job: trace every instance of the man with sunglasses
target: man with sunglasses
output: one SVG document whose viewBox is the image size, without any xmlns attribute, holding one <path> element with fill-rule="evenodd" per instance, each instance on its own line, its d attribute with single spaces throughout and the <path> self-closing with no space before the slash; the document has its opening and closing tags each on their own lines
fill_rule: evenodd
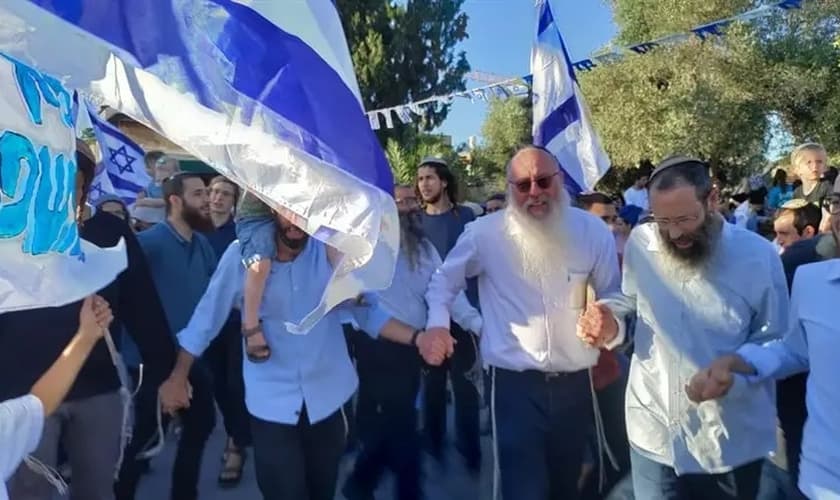
<svg viewBox="0 0 840 500">
<path fill-rule="evenodd" d="M 559 163 L 549 151 L 536 146 L 527 146 L 514 154 L 507 167 L 509 207 L 470 223 L 431 281 L 426 296 L 429 309 L 428 331 L 446 331 L 450 324 L 450 313 L 456 297 L 466 287 L 466 279 L 478 278 L 483 325 L 479 341 L 484 362 L 491 369 L 491 411 L 504 500 L 579 499 L 578 482 L 593 415 L 589 369 L 595 365 L 600 351 L 581 342 L 576 335 L 576 322 L 587 301 L 589 284 L 599 298 L 618 293 L 620 281 L 614 239 L 606 225 L 596 217 L 570 205 Z M 622 341 L 623 331 L 599 345 L 611 348 Z"/>
<path fill-rule="evenodd" d="M 625 405 L 635 498 L 650 500 L 703 498 L 726 499 L 755 499 L 764 459 L 776 447 L 774 390 L 772 382 L 752 384 L 740 377 L 735 383 L 729 396 L 713 403 L 698 405 L 689 399 L 684 388 L 695 373 L 725 352 L 731 352 L 746 344 L 759 344 L 782 336 L 788 317 L 788 293 L 781 262 L 773 246 L 759 235 L 724 222 L 716 210 L 718 202 L 707 165 L 699 160 L 676 156 L 663 161 L 650 176 L 649 191 L 654 222 L 635 228 L 625 247 L 621 298 L 607 300 L 612 313 L 600 307 L 589 307 L 581 322 L 582 337 L 593 344 L 613 337 L 617 330 L 616 322 L 630 314 L 636 317 L 634 348 Z"/>
</svg>

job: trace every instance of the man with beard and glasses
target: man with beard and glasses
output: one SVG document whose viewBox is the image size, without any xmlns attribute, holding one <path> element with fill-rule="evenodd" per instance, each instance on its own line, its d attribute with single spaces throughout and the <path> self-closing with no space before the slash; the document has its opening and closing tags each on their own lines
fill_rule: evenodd
<svg viewBox="0 0 840 500">
<path fill-rule="evenodd" d="M 708 365 L 722 353 L 731 352 L 747 344 L 760 344 L 781 336 L 788 322 L 788 291 L 780 259 L 770 243 L 756 234 L 724 222 L 716 210 L 718 201 L 706 163 L 686 157 L 673 157 L 662 162 L 651 175 L 649 190 L 654 221 L 634 229 L 626 245 L 623 269 L 622 297 L 608 300 L 610 311 L 598 306 L 588 309 L 581 321 L 581 334 L 586 341 L 597 342 L 616 336 L 618 322 L 628 315 L 636 316 L 635 343 L 626 398 L 626 414 L 635 497 L 646 500 L 675 499 L 755 499 L 764 457 L 776 448 L 774 391 L 772 382 L 752 383 L 743 378 L 736 379 L 729 395 L 715 402 L 697 404 L 688 399 L 684 389 L 695 372 Z"/>
<path fill-rule="evenodd" d="M 563 188 L 563 174 L 555 157 L 543 148 L 529 145 L 518 151 L 507 165 L 509 207 L 469 224 L 437 273 L 432 277 L 426 297 L 429 308 L 428 331 L 448 331 L 451 311 L 456 296 L 465 289 L 467 279 L 477 277 L 483 320 L 480 342 L 484 363 L 491 369 L 491 410 L 503 499 L 512 500 L 579 499 L 578 483 L 589 431 L 593 424 L 593 404 L 589 370 L 598 360 L 599 350 L 583 343 L 576 335 L 576 323 L 588 299 L 590 285 L 599 298 L 618 294 L 620 282 L 614 239 L 606 225 L 596 217 L 569 205 L 569 196 Z M 611 348 L 622 342 L 623 331 L 597 346 Z"/>
<path fill-rule="evenodd" d="M 357 407 L 357 421 L 362 447 L 352 473 L 342 491 L 347 500 L 371 500 L 380 478 L 388 467 L 395 472 L 396 479 L 395 499 L 408 500 L 421 499 L 419 439 L 416 427 L 416 400 L 420 384 L 420 360 L 415 349 L 386 340 L 374 339 L 361 331 L 352 335 L 359 379 L 359 389 Z M 427 319 L 425 293 L 430 279 L 442 262 L 432 243 L 424 236 L 420 223 L 418 203 L 413 186 L 397 186 L 394 192 L 400 219 L 401 247 L 391 287 L 378 293 L 379 303 L 396 318 L 415 328 L 423 329 Z M 465 331 L 478 332 L 481 328 L 481 318 L 462 292 L 457 298 L 454 311 L 456 320 Z"/>
<path fill-rule="evenodd" d="M 448 375 L 451 381 L 455 410 L 455 445 L 463 457 L 471 474 L 477 475 L 480 469 L 481 461 L 478 388 L 468 375 L 479 354 L 471 347 L 475 344 L 474 339 L 454 322 L 451 326 L 452 334 L 460 346 L 454 358 L 440 368 L 428 368 L 424 378 L 424 430 L 428 452 L 438 461 L 442 460 L 447 425 L 446 396 Z M 475 220 L 475 212 L 466 206 L 459 205 L 458 184 L 446 162 L 440 158 L 428 157 L 423 160 L 417 170 L 417 191 L 422 199 L 421 223 L 425 236 L 435 246 L 442 261 L 455 245 L 467 224 Z M 465 292 L 472 305 L 478 307 L 477 283 L 470 279 Z"/>
<path fill-rule="evenodd" d="M 217 262 L 216 252 L 202 233 L 212 230 L 214 226 L 210 217 L 208 190 L 198 174 L 180 173 L 165 179 L 162 184 L 167 217 L 164 221 L 137 235 L 144 252 L 171 331 L 176 333 L 186 326 L 209 283 Z M 202 363 L 196 363 L 189 375 L 189 380 L 192 387 L 192 405 L 181 414 L 182 429 L 172 473 L 171 500 L 195 500 L 198 496 L 197 487 L 204 448 L 216 422 L 210 373 Z M 143 385 L 136 399 L 136 423 L 132 441 L 126 450 L 125 457 L 115 489 L 118 500 L 130 500 L 134 498 L 141 473 L 143 452 L 158 440 L 157 445 L 162 445 L 158 420 L 157 387 Z"/>
<path fill-rule="evenodd" d="M 247 408 L 250 414 L 255 468 L 259 488 L 265 500 L 333 500 L 335 493 L 339 463 L 344 450 L 347 428 L 342 408 L 357 389 L 357 377 L 348 354 L 341 323 L 345 313 L 350 314 L 366 333 L 398 343 L 415 346 L 428 363 L 438 365 L 452 353 L 454 343 L 449 335 L 424 332 L 392 318 L 379 304 L 375 295 L 364 295 L 332 309 L 305 334 L 293 334 L 287 330 L 287 323 L 297 323 L 316 307 L 342 256 L 323 243 L 309 236 L 292 221 L 294 214 L 273 212 L 276 250 L 267 279 L 261 312 L 266 340 L 273 348 L 271 357 L 258 364 L 245 358 L 243 370 Z M 242 265 L 240 243 L 234 240 L 222 256 L 208 288 L 187 325 L 177 334 L 181 348 L 175 368 L 161 389 L 162 405 L 169 411 L 195 404 L 195 393 L 190 397 L 188 378 L 189 369 L 217 335 L 233 309 L 243 307 L 246 268 Z"/>
</svg>

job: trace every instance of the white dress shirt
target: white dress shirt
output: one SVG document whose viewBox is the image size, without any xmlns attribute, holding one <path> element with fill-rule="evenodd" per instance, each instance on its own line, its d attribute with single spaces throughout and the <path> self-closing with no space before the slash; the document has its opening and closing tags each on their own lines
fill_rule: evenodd
<svg viewBox="0 0 840 500">
<path fill-rule="evenodd" d="M 630 443 L 639 453 L 653 461 L 672 467 L 677 474 L 700 473 L 725 473 L 736 467 L 763 458 L 776 447 L 774 382 L 748 383 L 746 377 L 737 377 L 731 392 L 723 399 L 695 404 L 688 399 L 685 388 L 691 377 L 721 355 L 734 352 L 746 343 L 760 344 L 781 336 L 787 327 L 789 302 L 786 281 L 780 259 L 770 243 L 756 234 L 725 223 L 716 249 L 703 270 L 693 274 L 676 275 L 660 247 L 656 223 L 647 223 L 634 229 L 625 248 L 622 286 L 623 300 L 607 301 L 617 315 L 636 314 L 635 343 L 626 398 L 626 419 Z"/>
<path fill-rule="evenodd" d="M 649 210 L 649 203 L 648 192 L 646 188 L 637 189 L 633 185 L 623 193 L 625 205 L 632 205 L 637 206 L 645 210 Z"/>
<path fill-rule="evenodd" d="M 790 327 L 784 339 L 761 346 L 751 345 L 743 347 L 737 352 L 757 370 L 756 379 L 782 378 L 811 369 L 807 380 L 806 401 L 808 416 L 804 429 L 800 466 L 799 489 L 813 500 L 840 500 L 840 392 L 837 387 L 840 376 L 840 364 L 837 357 L 840 352 L 840 327 L 835 310 L 840 296 L 840 259 L 799 266 L 792 285 Z"/>
<path fill-rule="evenodd" d="M 431 242 L 425 238 L 420 241 L 414 268 L 410 265 L 409 258 L 402 249 L 398 256 L 392 284 L 388 289 L 378 293 L 380 305 L 395 318 L 417 329 L 425 328 L 427 321 L 427 306 L 425 296 L 431 278 L 442 263 L 440 256 Z M 453 319 L 463 329 L 478 334 L 482 327 L 482 319 L 477 310 L 470 305 L 465 293 L 461 292 L 456 298 L 452 310 Z"/>
<path fill-rule="evenodd" d="M 512 252 L 516 251 L 505 236 L 505 211 L 500 211 L 470 223 L 431 281 L 426 297 L 429 308 L 429 327 L 448 327 L 450 307 L 456 297 L 466 286 L 466 279 L 477 277 L 483 322 L 480 341 L 480 348 L 485 364 L 514 371 L 533 369 L 545 372 L 573 372 L 593 366 L 598 359 L 598 350 L 588 347 L 576 336 L 577 320 L 585 304 L 587 282 L 591 283 L 598 298 L 619 293 L 620 276 L 614 238 L 606 225 L 595 216 L 573 207 L 565 207 L 564 222 L 569 237 L 565 258 L 558 255 L 556 269 L 537 283 L 528 282 L 517 269 Z M 624 337 L 622 328 L 613 344 L 618 345 Z"/>
<path fill-rule="evenodd" d="M 5 483 L 17 469 L 24 458 L 36 449 L 41 439 L 44 421 L 44 412 L 42 402 L 35 395 L 27 395 L 22 397 L 5 401 L 0 404 L 0 475 L 0 500 L 8 500 L 8 494 L 6 490 Z"/>
</svg>

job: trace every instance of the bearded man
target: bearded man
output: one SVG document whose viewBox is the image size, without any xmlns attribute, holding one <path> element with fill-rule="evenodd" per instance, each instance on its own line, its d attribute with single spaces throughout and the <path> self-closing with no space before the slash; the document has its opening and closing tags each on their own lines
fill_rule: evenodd
<svg viewBox="0 0 840 500">
<path fill-rule="evenodd" d="M 635 497 L 648 500 L 671 499 L 752 499 L 756 497 L 763 460 L 775 447 L 775 408 L 772 382 L 749 382 L 743 377 L 737 378 L 728 394 L 717 401 L 698 403 L 690 401 L 684 389 L 694 374 L 722 354 L 736 351 L 746 344 L 760 344 L 781 336 L 788 323 L 787 285 L 781 262 L 772 245 L 755 233 L 725 223 L 716 212 L 718 201 L 706 163 L 691 158 L 676 157 L 665 160 L 651 175 L 649 186 L 653 221 L 634 229 L 626 245 L 623 269 L 622 299 L 608 301 L 612 313 L 602 306 L 590 307 L 581 319 L 581 335 L 589 342 L 603 342 L 617 334 L 616 321 L 629 314 L 636 315 L 635 343 L 626 398 L 626 413 Z"/>
<path fill-rule="evenodd" d="M 576 337 L 576 323 L 585 306 L 590 283 L 599 297 L 618 294 L 620 279 L 614 239 L 606 225 L 594 216 L 569 205 L 568 195 L 563 188 L 563 174 L 555 157 L 545 149 L 528 145 L 517 152 L 507 165 L 509 207 L 470 223 L 431 281 L 426 297 L 429 308 L 428 332 L 435 332 L 449 328 L 451 306 L 470 278 L 477 278 L 483 323 L 479 342 L 484 361 L 491 371 L 491 408 L 503 499 L 512 500 L 579 499 L 577 486 L 588 432 L 592 425 L 592 398 L 588 371 L 596 362 L 599 352 Z M 623 332 L 602 345 L 610 348 L 622 342 Z"/>
</svg>

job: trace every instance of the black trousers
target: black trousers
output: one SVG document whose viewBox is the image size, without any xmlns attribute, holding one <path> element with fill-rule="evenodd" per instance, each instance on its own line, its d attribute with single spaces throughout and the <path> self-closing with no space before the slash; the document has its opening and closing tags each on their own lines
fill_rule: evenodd
<svg viewBox="0 0 840 500">
<path fill-rule="evenodd" d="M 203 358 L 212 375 L 215 400 L 221 414 L 227 436 L 233 439 L 235 445 L 241 449 L 251 445 L 250 418 L 245 403 L 245 391 L 243 375 L 243 358 L 244 340 L 241 333 L 241 322 L 237 311 L 230 318 L 205 352 Z"/>
<path fill-rule="evenodd" d="M 194 364 L 189 376 L 189 381 L 193 390 L 190 406 L 179 414 L 182 426 L 172 474 L 172 481 L 170 499 L 175 500 L 195 500 L 199 497 L 197 488 L 205 445 L 215 425 L 215 409 L 213 405 L 212 384 L 205 366 L 199 361 Z M 159 411 L 157 397 L 158 387 L 143 386 L 135 399 L 135 426 L 132 440 L 126 448 L 118 480 L 115 485 L 115 499 L 120 500 L 133 500 L 143 469 L 143 462 L 137 459 L 137 455 L 146 448 L 149 443 L 154 441 L 157 429 L 157 416 Z M 165 429 L 169 419 L 165 418 L 163 424 Z"/>
<path fill-rule="evenodd" d="M 367 495 L 373 494 L 385 469 L 392 470 L 396 478 L 396 498 L 403 500 L 413 500 L 421 498 L 419 438 L 416 419 L 416 401 L 419 389 L 421 362 L 415 348 L 396 344 L 386 340 L 370 338 L 366 333 L 356 331 L 353 336 L 354 349 L 357 361 L 357 369 L 360 381 L 357 408 L 357 424 L 362 447 L 350 479 L 353 488 Z"/>
<path fill-rule="evenodd" d="M 447 374 L 451 379 L 454 395 L 456 438 L 456 446 L 467 462 L 468 466 L 477 468 L 481 461 L 481 454 L 479 430 L 479 412 L 480 406 L 478 390 L 472 381 L 465 376 L 475 362 L 477 354 L 475 341 L 470 334 L 453 323 L 450 330 L 457 343 L 453 357 L 438 367 L 426 367 L 424 391 L 424 429 L 429 451 L 437 460 L 442 458 L 446 432 L 446 390 Z"/>
<path fill-rule="evenodd" d="M 334 500 L 339 464 L 344 449 L 347 429 L 342 411 L 338 410 L 325 419 L 314 424 L 310 423 L 305 405 L 297 424 L 292 425 L 270 422 L 251 416 L 255 466 L 258 486 L 265 500 Z"/>
</svg>

